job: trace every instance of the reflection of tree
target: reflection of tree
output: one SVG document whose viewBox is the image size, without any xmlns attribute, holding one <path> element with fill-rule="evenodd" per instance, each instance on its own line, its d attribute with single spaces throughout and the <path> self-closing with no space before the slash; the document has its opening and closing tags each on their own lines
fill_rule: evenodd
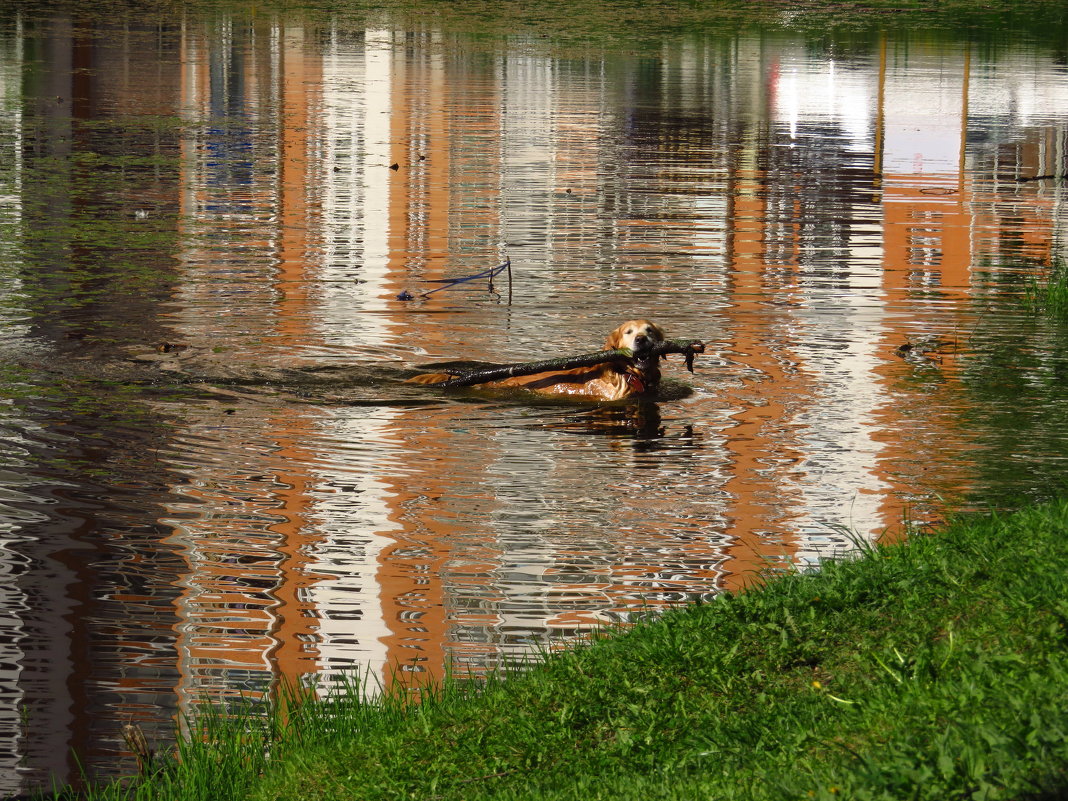
<svg viewBox="0 0 1068 801">
<path fill-rule="evenodd" d="M 25 38 L 22 137 L 20 278 L 35 332 L 59 349 L 99 334 L 110 339 L 155 338 L 160 331 L 155 307 L 166 295 L 172 279 L 177 201 L 178 128 L 172 103 L 153 108 L 154 92 L 143 97 L 140 86 L 124 86 L 118 76 L 141 68 L 143 77 L 158 80 L 167 72 L 159 67 L 178 36 L 173 30 L 144 30 L 143 35 L 159 35 L 156 50 L 124 48 L 110 30 L 78 26 L 60 14 L 48 19 L 28 21 Z"/>
<path fill-rule="evenodd" d="M 21 431 L 0 434 L 5 470 L 16 470 L 22 477 L 18 494 L 6 504 L 15 522 L 6 533 L 9 586 L 21 592 L 25 602 L 5 607 L 16 619 L 21 654 L 18 694 L 33 726 L 18 748 L 23 781 L 46 782 L 50 774 L 77 776 L 70 749 L 76 749 L 83 766 L 93 774 L 99 761 L 112 762 L 123 749 L 120 727 L 133 719 L 154 739 L 169 737 L 172 723 L 162 708 L 175 683 L 173 598 L 183 563 L 164 539 L 171 529 L 157 522 L 163 513 L 170 473 L 156 455 L 166 446 L 168 431 L 155 414 L 98 384 L 68 379 L 36 391 L 49 394 L 42 400 L 21 399 L 9 412 L 5 424 Z M 30 374 L 30 381 L 49 380 Z"/>
<path fill-rule="evenodd" d="M 24 603 L 4 605 L 21 652 L 16 677 L 3 687 L 3 697 L 23 705 L 31 723 L 15 750 L 0 757 L 0 791 L 24 789 L 17 784 L 78 776 L 72 748 L 92 775 L 98 762 L 113 762 L 123 749 L 121 725 L 135 720 L 153 739 L 169 734 L 172 724 L 164 710 L 175 685 L 173 600 L 181 563 L 164 539 L 171 529 L 159 522 L 168 485 L 177 481 L 157 458 L 170 433 L 160 415 L 113 386 L 74 376 L 86 351 L 165 337 L 159 312 L 172 287 L 177 203 L 178 128 L 174 108 L 175 29 L 81 24 L 59 11 L 50 17 L 27 17 L 22 31 L 20 107 L 13 129 L 2 132 L 20 144 L 4 230 L 8 312 L 24 326 L 21 344 L 37 361 L 63 368 L 63 373 L 26 371 L 7 410 L 0 438 L 4 469 L 19 476 L 19 492 L 7 499 L 16 513 L 5 533 L 10 591 L 19 593 Z"/>
<path fill-rule="evenodd" d="M 1068 401 L 1063 390 L 1068 383 L 1068 323 L 1029 314 L 1015 315 L 1003 306 L 999 313 L 982 317 L 972 337 L 961 367 L 961 382 L 969 400 L 961 408 L 961 424 L 971 431 L 977 446 L 974 455 L 978 477 L 972 496 L 977 503 L 1014 507 L 1029 499 L 1047 499 L 1064 493 L 1067 483 L 1065 466 L 1068 461 Z M 1007 316 L 1014 324 L 1006 325 Z"/>
</svg>

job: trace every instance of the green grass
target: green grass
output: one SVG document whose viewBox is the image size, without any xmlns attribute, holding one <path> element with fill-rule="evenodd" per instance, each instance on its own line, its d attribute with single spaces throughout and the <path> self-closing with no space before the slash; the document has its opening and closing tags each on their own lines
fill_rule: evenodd
<svg viewBox="0 0 1068 801">
<path fill-rule="evenodd" d="M 583 56 L 587 47 L 621 47 L 633 52 L 657 52 L 664 37 L 722 35 L 757 27 L 769 33 L 785 28 L 809 36 L 813 47 L 837 33 L 849 36 L 859 32 L 910 31 L 920 39 L 945 36 L 992 43 L 1049 42 L 1060 49 L 1068 19 L 1068 6 L 1061 0 L 806 0 L 802 3 L 795 0 L 511 0 L 505 4 L 488 0 L 264 0 L 254 3 L 240 0 L 83 0 L 76 4 L 76 20 L 107 18 L 167 26 L 183 14 L 192 19 L 232 14 L 249 19 L 269 20 L 279 15 L 306 24 L 357 28 L 383 24 L 432 28 L 469 37 L 519 37 Z M 18 5 L 31 20 L 41 11 L 50 13 L 56 0 L 19 0 Z"/>
<path fill-rule="evenodd" d="M 1026 289 L 1025 299 L 1030 307 L 1034 310 L 1041 311 L 1053 318 L 1061 320 L 1068 320 L 1068 264 L 1057 261 L 1043 280 L 1032 280 Z"/>
<path fill-rule="evenodd" d="M 208 741 L 184 745 L 181 763 L 134 789 L 132 797 L 184 799 L 546 799 L 1050 799 L 1068 796 L 1068 500 L 1006 516 L 959 522 L 934 535 L 915 534 L 907 544 L 875 548 L 859 559 L 827 564 L 820 573 L 779 576 L 757 589 L 684 609 L 549 658 L 544 665 L 478 689 L 456 682 L 430 691 L 421 707 L 394 695 L 373 706 L 352 700 L 306 706 L 283 727 L 279 717 L 208 720 Z M 114 786 L 96 798 L 122 797 Z"/>
</svg>

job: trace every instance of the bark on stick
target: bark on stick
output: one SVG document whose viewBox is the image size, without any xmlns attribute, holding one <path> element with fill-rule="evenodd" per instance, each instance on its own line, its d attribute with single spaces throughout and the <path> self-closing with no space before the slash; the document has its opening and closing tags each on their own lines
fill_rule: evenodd
<svg viewBox="0 0 1068 801">
<path fill-rule="evenodd" d="M 618 349 L 554 359 L 505 365 L 461 373 L 448 380 L 430 385 L 442 388 L 459 388 L 517 376 L 524 376 L 542 372 L 566 370 L 584 367 L 589 367 L 608 362 L 624 363 L 657 358 L 674 353 L 685 354 L 687 369 L 692 372 L 694 356 L 704 352 L 704 343 L 698 340 L 676 340 L 661 341 L 642 351 L 637 357 L 628 349 Z"/>
</svg>

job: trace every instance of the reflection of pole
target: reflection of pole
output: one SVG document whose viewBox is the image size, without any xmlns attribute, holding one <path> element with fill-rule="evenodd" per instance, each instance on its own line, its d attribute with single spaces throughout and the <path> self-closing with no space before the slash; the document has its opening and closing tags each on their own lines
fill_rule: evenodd
<svg viewBox="0 0 1068 801">
<path fill-rule="evenodd" d="M 792 559 L 797 551 L 797 540 L 789 521 L 796 516 L 786 513 L 782 497 L 796 497 L 796 490 L 785 473 L 768 478 L 765 469 L 771 451 L 791 462 L 800 462 L 801 456 L 792 446 L 792 442 L 770 441 L 779 421 L 789 418 L 786 398 L 806 396 L 801 372 L 796 378 L 785 374 L 775 354 L 766 347 L 766 333 L 778 320 L 766 311 L 764 275 L 767 265 L 768 224 L 775 212 L 769 207 L 767 184 L 769 169 L 760 169 L 766 143 L 772 139 L 770 116 L 750 121 L 735 137 L 739 144 L 729 150 L 727 233 L 725 259 L 730 274 L 732 331 L 731 342 L 733 351 L 750 354 L 747 363 L 770 377 L 769 385 L 781 389 L 768 391 L 760 404 L 742 404 L 742 408 L 731 414 L 732 425 L 724 430 L 724 452 L 731 466 L 721 489 L 732 499 L 723 510 L 734 539 L 725 549 L 722 577 L 722 589 L 737 590 L 747 585 L 760 570 L 783 559 Z M 763 496 L 769 480 L 777 482 L 779 499 L 770 503 Z M 779 543 L 770 543 L 762 532 L 782 532 Z"/>
<path fill-rule="evenodd" d="M 960 144 L 958 168 L 958 200 L 963 199 L 966 148 L 966 140 L 968 127 L 969 105 L 970 59 L 970 43 L 965 43 L 962 85 L 962 103 Z"/>
<path fill-rule="evenodd" d="M 308 206 L 307 201 L 310 127 L 312 123 L 307 83 L 320 77 L 319 70 L 305 52 L 305 32 L 302 26 L 281 26 L 272 32 L 281 37 L 280 59 L 281 77 L 278 102 L 281 114 L 281 131 L 277 139 L 279 150 L 277 165 L 278 180 L 276 201 L 278 210 L 277 259 L 277 289 L 286 306 L 276 320 L 282 335 L 291 335 L 296 342 L 306 341 L 307 278 L 305 273 L 308 248 Z"/>
<path fill-rule="evenodd" d="M 884 143 L 884 112 L 886 69 L 886 52 L 887 48 L 885 32 L 880 37 L 879 64 L 877 99 L 877 108 L 874 143 L 873 164 L 874 175 L 873 180 L 873 188 L 878 190 L 882 188 L 882 166 Z M 879 198 L 874 198 L 873 202 L 879 202 Z"/>
</svg>

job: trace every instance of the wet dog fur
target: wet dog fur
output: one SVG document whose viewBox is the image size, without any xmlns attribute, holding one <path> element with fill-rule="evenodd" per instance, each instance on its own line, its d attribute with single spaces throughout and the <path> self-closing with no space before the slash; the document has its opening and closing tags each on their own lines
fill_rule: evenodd
<svg viewBox="0 0 1068 801">
<path fill-rule="evenodd" d="M 593 366 L 519 376 L 478 384 L 479 388 L 521 389 L 547 395 L 572 397 L 587 400 L 614 401 L 655 392 L 660 380 L 660 372 L 657 365 L 659 358 L 642 358 L 642 353 L 665 339 L 661 327 L 645 319 L 627 320 L 611 332 L 604 342 L 604 350 L 628 348 L 636 357 L 625 365 L 615 362 L 608 362 Z M 432 384 L 447 381 L 454 376 L 441 373 L 430 373 L 412 377 L 409 382 Z"/>
</svg>

